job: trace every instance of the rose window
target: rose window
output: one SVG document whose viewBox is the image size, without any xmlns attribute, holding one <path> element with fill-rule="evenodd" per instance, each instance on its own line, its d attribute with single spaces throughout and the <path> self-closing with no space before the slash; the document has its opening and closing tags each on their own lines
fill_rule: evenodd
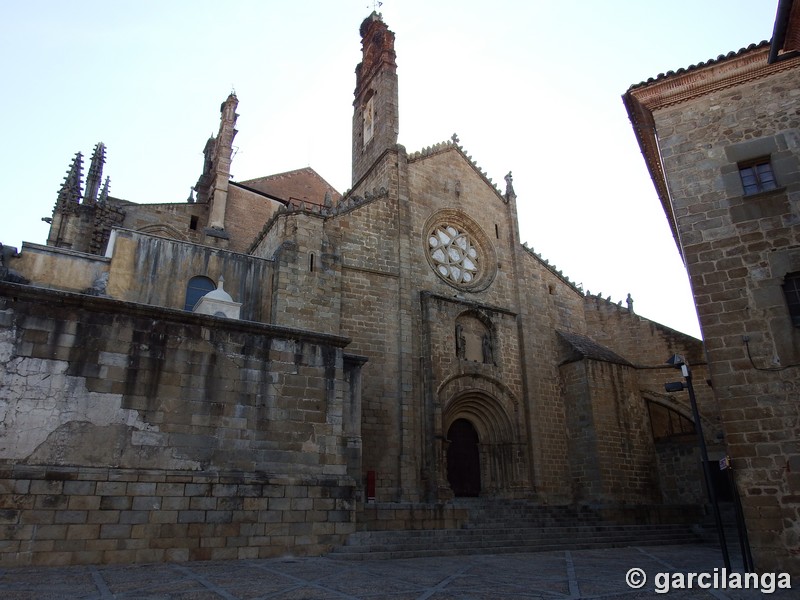
<svg viewBox="0 0 800 600">
<path fill-rule="evenodd" d="M 445 279 L 457 284 L 470 284 L 478 277 L 478 251 L 472 243 L 468 234 L 448 225 L 436 226 L 429 236 L 429 255 L 439 275 Z"/>
</svg>

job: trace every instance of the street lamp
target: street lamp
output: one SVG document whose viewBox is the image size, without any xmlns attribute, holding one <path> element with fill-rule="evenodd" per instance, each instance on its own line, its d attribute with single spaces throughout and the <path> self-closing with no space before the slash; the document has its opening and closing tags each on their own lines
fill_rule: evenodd
<svg viewBox="0 0 800 600">
<path fill-rule="evenodd" d="M 700 448 L 706 489 L 711 503 L 725 567 L 730 570 L 731 566 L 715 490 L 712 484 L 708 455 L 692 382 L 692 375 L 684 356 L 675 354 L 667 360 L 667 364 L 680 369 L 685 382 L 673 382 L 665 384 L 665 391 L 670 392 L 676 392 L 686 389 L 688 392 Z"/>
</svg>

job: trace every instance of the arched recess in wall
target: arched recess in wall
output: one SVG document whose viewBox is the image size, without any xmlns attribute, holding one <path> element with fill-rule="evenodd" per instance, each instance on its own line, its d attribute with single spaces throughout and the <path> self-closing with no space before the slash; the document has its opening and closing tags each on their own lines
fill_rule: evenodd
<svg viewBox="0 0 800 600">
<path fill-rule="evenodd" d="M 443 421 L 439 424 L 443 430 L 436 433 L 446 434 L 446 429 L 458 416 L 461 411 L 467 411 L 475 418 L 486 422 L 486 433 L 493 431 L 498 434 L 491 438 L 498 441 L 503 436 L 511 440 L 524 441 L 524 429 L 521 425 L 522 417 L 519 413 L 519 402 L 511 390 L 503 383 L 489 375 L 472 373 L 468 374 L 462 373 L 445 379 L 437 388 L 437 412 Z M 504 424 L 501 428 L 489 428 L 489 423 Z"/>
<path fill-rule="evenodd" d="M 180 241 L 189 241 L 188 237 L 183 233 L 173 226 L 168 224 L 153 224 L 144 226 L 136 230 L 141 233 L 163 237 Z"/>
<path fill-rule="evenodd" d="M 455 333 L 456 345 L 455 352 L 458 359 L 492 365 L 496 365 L 495 349 L 497 345 L 496 332 L 490 318 L 478 311 L 469 310 L 459 314 L 455 321 Z"/>
<path fill-rule="evenodd" d="M 187 284 L 184 309 L 188 311 L 192 311 L 197 302 L 207 293 L 216 289 L 216 284 L 210 278 L 203 276 L 196 276 L 191 278 Z"/>
<path fill-rule="evenodd" d="M 657 433 L 658 425 L 654 423 L 654 408 L 658 419 L 658 413 L 667 418 L 672 418 L 673 423 L 687 422 L 692 430 L 678 431 L 676 435 L 696 436 L 694 418 L 688 403 L 688 393 L 686 400 L 686 405 L 666 395 L 644 391 L 641 397 L 647 406 L 650 425 L 654 440 L 665 439 Z M 713 442 L 713 434 L 719 427 L 708 419 L 701 413 L 701 425 L 707 442 Z"/>
<path fill-rule="evenodd" d="M 443 432 L 447 431 L 455 420 L 464 419 L 470 421 L 478 433 L 481 443 L 501 443 L 512 442 L 515 437 L 511 419 L 498 400 L 482 391 L 475 390 L 465 392 L 449 401 L 443 412 Z"/>
<path fill-rule="evenodd" d="M 680 438 L 688 436 L 694 436 L 696 432 L 694 421 L 677 411 L 656 402 L 648 401 L 647 404 L 653 438 L 656 441 Z"/>
<path fill-rule="evenodd" d="M 518 413 L 518 404 L 508 389 L 499 382 L 483 376 L 461 375 L 447 381 L 439 388 L 440 408 L 440 431 L 445 440 L 441 475 L 453 488 L 452 473 L 447 473 L 449 441 L 447 436 L 453 426 L 461 421 L 467 421 L 477 433 L 480 458 L 480 496 L 510 497 L 519 490 L 528 488 L 528 477 L 526 444 Z"/>
</svg>

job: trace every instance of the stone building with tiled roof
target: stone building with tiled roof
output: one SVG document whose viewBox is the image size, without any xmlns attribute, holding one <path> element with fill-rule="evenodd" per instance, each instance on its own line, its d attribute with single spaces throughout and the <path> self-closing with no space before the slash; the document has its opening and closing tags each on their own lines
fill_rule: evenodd
<svg viewBox="0 0 800 600">
<path fill-rule="evenodd" d="M 756 569 L 800 573 L 800 392 L 800 1 L 780 0 L 772 40 L 631 86 L 623 98 L 648 168 L 679 249 L 687 266 L 706 348 L 714 394 L 719 403 L 724 439 L 735 475 Z"/>
</svg>

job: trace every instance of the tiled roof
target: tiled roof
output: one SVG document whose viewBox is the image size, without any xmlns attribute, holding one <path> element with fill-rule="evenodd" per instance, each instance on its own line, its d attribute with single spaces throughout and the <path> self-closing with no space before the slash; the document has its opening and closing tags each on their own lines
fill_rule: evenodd
<svg viewBox="0 0 800 600">
<path fill-rule="evenodd" d="M 675 71 L 669 71 L 666 73 L 661 73 L 654 77 L 649 78 L 645 81 L 630 86 L 628 90 L 632 90 L 654 82 L 663 80 L 677 75 L 681 75 L 701 68 L 710 66 L 724 62 L 726 60 L 740 56 L 755 49 L 763 47 L 770 47 L 770 41 L 763 41 L 757 44 L 751 44 L 745 48 L 742 48 L 737 51 L 732 51 L 724 55 L 720 55 L 715 59 L 710 59 L 706 61 L 691 65 L 685 68 L 681 68 Z"/>
<path fill-rule="evenodd" d="M 334 204 L 341 198 L 341 194 L 310 167 L 308 167 L 239 182 L 243 185 L 284 200 L 288 203 L 293 199 L 320 205 L 324 203 L 326 193 L 330 192 Z"/>
<path fill-rule="evenodd" d="M 565 362 L 573 362 L 586 358 L 599 361 L 628 366 L 632 366 L 630 362 L 621 357 L 608 348 L 583 335 L 572 332 L 557 331 L 558 334 L 571 350 L 570 355 Z"/>
</svg>

